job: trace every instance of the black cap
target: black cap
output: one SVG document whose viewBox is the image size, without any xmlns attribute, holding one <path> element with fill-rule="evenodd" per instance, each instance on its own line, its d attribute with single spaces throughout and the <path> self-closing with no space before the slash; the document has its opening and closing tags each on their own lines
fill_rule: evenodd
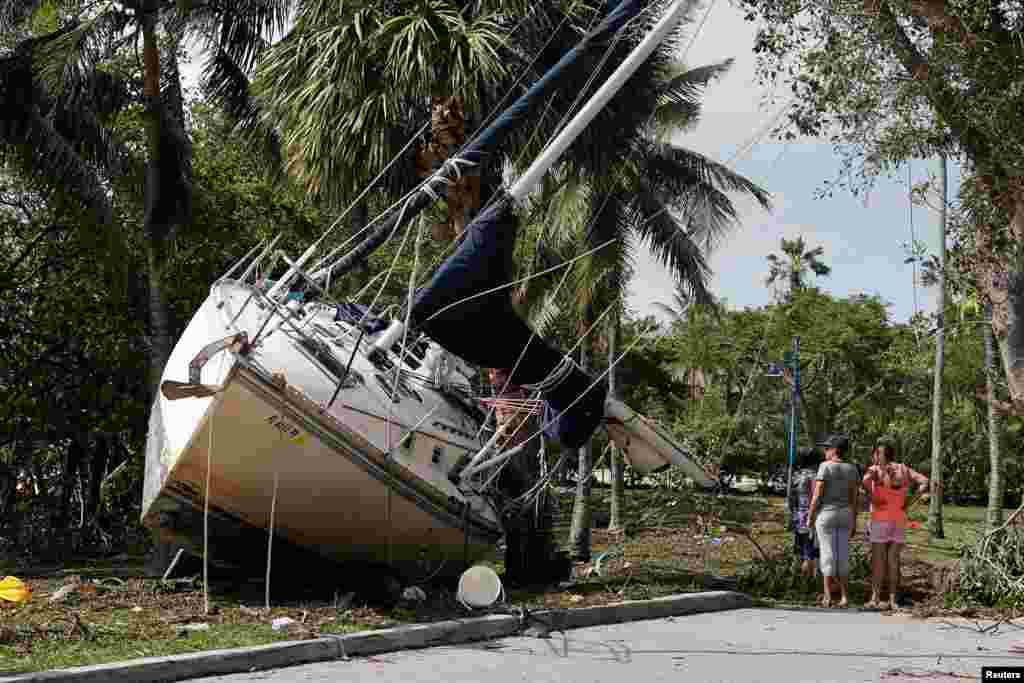
<svg viewBox="0 0 1024 683">
<path fill-rule="evenodd" d="M 847 449 L 849 446 L 849 439 L 846 435 L 840 434 L 832 434 L 816 444 L 819 446 L 825 448 L 830 448 Z"/>
</svg>

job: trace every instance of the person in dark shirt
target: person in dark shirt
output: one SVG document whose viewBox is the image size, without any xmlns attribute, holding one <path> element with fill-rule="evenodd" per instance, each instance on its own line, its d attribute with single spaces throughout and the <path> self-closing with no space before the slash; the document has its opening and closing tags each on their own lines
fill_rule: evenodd
<svg viewBox="0 0 1024 683">
<path fill-rule="evenodd" d="M 808 522 L 810 505 L 813 493 L 819 457 L 815 449 L 803 449 L 799 453 L 795 464 L 796 468 L 792 476 L 789 500 L 791 523 L 794 533 L 794 552 L 801 568 L 801 573 L 807 577 L 813 577 L 819 553 L 814 541 L 812 529 Z"/>
</svg>

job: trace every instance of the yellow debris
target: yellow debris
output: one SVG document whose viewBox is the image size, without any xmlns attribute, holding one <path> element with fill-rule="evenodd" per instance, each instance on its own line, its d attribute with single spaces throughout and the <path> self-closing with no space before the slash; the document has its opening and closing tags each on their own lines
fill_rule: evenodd
<svg viewBox="0 0 1024 683">
<path fill-rule="evenodd" d="M 5 576 L 0 581 L 0 600 L 17 603 L 25 602 L 31 597 L 31 588 L 18 578 L 11 576 Z"/>
</svg>

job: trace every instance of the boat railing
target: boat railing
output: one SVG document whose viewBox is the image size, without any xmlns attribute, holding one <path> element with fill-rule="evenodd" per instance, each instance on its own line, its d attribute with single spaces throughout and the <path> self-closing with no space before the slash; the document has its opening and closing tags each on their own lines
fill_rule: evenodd
<svg viewBox="0 0 1024 683">
<path fill-rule="evenodd" d="M 269 312 L 261 326 L 252 337 L 250 344 L 254 346 L 271 334 L 284 327 L 297 337 L 296 342 L 300 345 L 317 345 L 324 340 L 348 351 L 362 345 L 360 338 L 362 331 L 360 326 L 343 321 L 334 321 L 333 330 L 314 320 L 315 316 L 301 315 L 300 310 L 312 305 L 334 308 L 341 304 L 331 299 L 325 287 L 320 285 L 306 270 L 295 267 L 295 263 L 284 250 L 274 248 L 279 238 L 275 239 L 266 245 L 257 245 L 242 259 L 237 262 L 217 282 L 233 279 L 250 287 L 250 294 L 232 320 L 232 325 L 253 302 L 263 310 Z M 307 302 L 289 293 L 275 296 L 271 294 L 273 281 L 268 277 L 281 263 L 287 264 L 317 295 L 317 302 Z M 414 351 L 422 336 L 417 334 L 414 339 L 400 340 L 388 348 L 388 354 L 405 375 L 416 375 L 423 361 Z M 391 304 L 378 316 L 386 319 L 395 312 L 396 304 Z M 234 275 L 244 267 L 244 271 L 236 279 Z M 338 358 L 344 367 L 349 364 Z"/>
</svg>

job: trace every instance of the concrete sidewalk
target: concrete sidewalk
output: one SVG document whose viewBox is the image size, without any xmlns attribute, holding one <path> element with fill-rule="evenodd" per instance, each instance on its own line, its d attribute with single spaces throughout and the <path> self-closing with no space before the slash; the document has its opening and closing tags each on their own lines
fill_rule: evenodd
<svg viewBox="0 0 1024 683">
<path fill-rule="evenodd" d="M 412 649 L 496 639 L 518 634 L 543 634 L 550 630 L 555 631 L 750 607 L 754 602 L 749 596 L 729 590 L 679 595 L 643 601 L 630 601 L 611 605 L 563 610 L 545 610 L 520 614 L 503 614 L 364 632 L 342 636 L 324 637 L 313 640 L 281 642 L 263 646 L 193 653 L 178 656 L 149 658 L 117 663 L 72 668 L 0 678 L 0 683 L 34 683 L 43 681 L 69 683 L 161 683 L 217 675 L 248 672 Z"/>
<path fill-rule="evenodd" d="M 754 608 L 591 627 L 552 635 L 547 639 L 519 637 L 327 662 L 251 674 L 234 674 L 212 679 L 209 683 L 431 683 L 438 680 L 447 683 L 566 683 L 678 682 L 713 683 L 963 683 L 970 680 L 1024 680 L 1024 656 L 1014 653 L 1013 646 L 1024 634 L 1021 625 L 986 623 L 984 628 L 967 620 L 915 619 L 907 615 L 854 610 L 816 609 L 787 610 Z M 985 668 L 1009 668 L 1010 678 L 984 677 Z"/>
</svg>

